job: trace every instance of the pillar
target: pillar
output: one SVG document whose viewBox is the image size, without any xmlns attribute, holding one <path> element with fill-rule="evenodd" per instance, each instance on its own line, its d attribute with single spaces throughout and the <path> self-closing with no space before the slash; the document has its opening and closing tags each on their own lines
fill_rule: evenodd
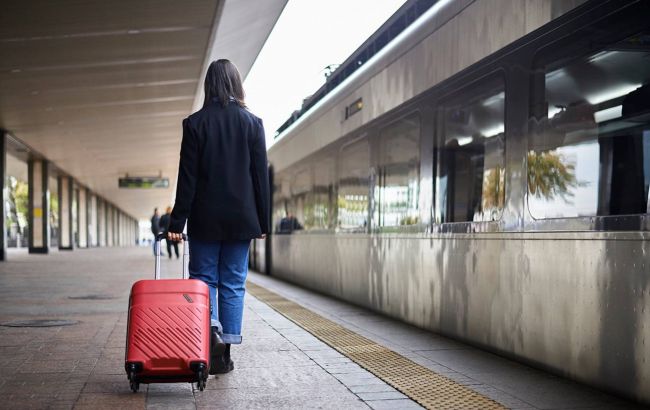
<svg viewBox="0 0 650 410">
<path fill-rule="evenodd" d="M 98 246 L 104 247 L 107 246 L 106 237 L 107 239 L 106 228 L 106 217 L 105 204 L 106 204 L 104 200 L 100 198 L 97 199 L 98 207 L 98 217 L 97 215 L 98 223 L 97 221 L 98 229 Z"/>
<path fill-rule="evenodd" d="M 58 176 L 59 222 L 59 233 L 58 237 L 59 241 L 59 250 L 72 250 L 74 241 L 73 234 L 73 181 L 71 177 L 67 176 Z"/>
<path fill-rule="evenodd" d="M 81 248 L 85 248 L 89 246 L 88 241 L 89 222 L 88 215 L 88 209 L 87 201 L 88 203 L 87 193 L 86 189 L 80 187 L 77 191 L 78 198 L 77 199 L 77 208 L 78 210 L 77 215 L 78 215 L 77 219 L 78 241 L 78 246 Z"/>
<path fill-rule="evenodd" d="M 70 184 L 73 195 L 72 196 L 72 235 L 71 235 L 73 247 L 79 247 L 80 234 L 79 231 L 79 190 L 77 184 L 72 180 Z"/>
<path fill-rule="evenodd" d="M 98 246 L 97 241 L 97 207 L 96 196 L 88 189 L 86 189 L 86 197 L 87 205 L 86 203 L 87 215 L 86 217 L 88 222 L 87 229 L 87 247 L 94 247 Z"/>
<path fill-rule="evenodd" d="M 120 210 L 116 207 L 115 214 L 116 238 L 115 240 L 116 242 L 116 246 L 120 246 L 122 245 L 121 240 L 121 228 L 120 224 L 121 218 L 121 214 Z"/>
<path fill-rule="evenodd" d="M 28 200 L 29 204 L 28 226 L 29 232 L 29 253 L 48 253 L 49 247 L 49 200 L 48 177 L 48 162 L 41 159 L 30 159 L 28 163 L 28 190 L 29 196 Z"/>
<path fill-rule="evenodd" d="M 0 204 L 2 204 L 0 211 L 0 261 L 4 261 L 6 258 L 6 237 L 5 214 L 5 191 L 4 186 L 6 179 L 6 132 L 0 128 L 0 177 L 2 181 L 2 188 L 0 191 Z"/>
<path fill-rule="evenodd" d="M 110 247 L 114 246 L 113 235 L 114 229 L 113 222 L 113 218 L 114 210 L 112 205 L 107 203 L 106 207 L 107 229 L 107 246 Z"/>
</svg>

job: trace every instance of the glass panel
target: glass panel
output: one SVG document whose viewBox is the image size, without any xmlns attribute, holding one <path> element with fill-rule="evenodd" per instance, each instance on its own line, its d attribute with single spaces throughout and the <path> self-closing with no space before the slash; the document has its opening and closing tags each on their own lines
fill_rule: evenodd
<svg viewBox="0 0 650 410">
<path fill-rule="evenodd" d="M 303 168 L 295 174 L 291 186 L 291 206 L 286 216 L 281 222 L 284 231 L 290 230 L 291 231 L 301 230 L 309 225 L 310 229 L 313 225 L 313 206 L 311 206 L 312 196 L 311 170 L 308 168 Z"/>
<path fill-rule="evenodd" d="M 503 82 L 499 81 L 472 95 L 464 96 L 457 104 L 446 104 L 443 110 L 442 139 L 440 148 L 437 203 L 440 222 L 493 221 L 500 217 L 505 198 L 504 117 L 505 98 Z"/>
<path fill-rule="evenodd" d="M 276 234 L 289 234 L 293 232 L 292 223 L 295 212 L 295 206 L 291 199 L 291 188 L 290 181 L 286 174 L 279 174 L 275 176 L 275 180 L 273 198 L 273 214 L 274 230 Z"/>
<path fill-rule="evenodd" d="M 335 212 L 336 208 L 335 203 L 336 199 L 335 182 L 335 161 L 334 157 L 326 157 L 328 158 L 316 162 L 314 166 L 314 184 L 312 200 L 313 212 L 312 210 L 314 228 L 319 229 L 333 229 L 336 223 Z"/>
<path fill-rule="evenodd" d="M 547 114 L 538 125 L 528 155 L 528 203 L 531 214 L 536 218 L 578 217 L 583 216 L 640 214 L 649 212 L 650 153 L 650 48 L 641 42 L 628 40 L 603 51 L 556 69 L 548 70 L 545 76 L 545 89 Z"/>
<path fill-rule="evenodd" d="M 352 232 L 366 232 L 368 225 L 368 207 L 370 159 L 368 141 L 365 139 L 347 146 L 343 148 L 340 154 L 339 182 L 338 193 L 338 221 L 337 226 L 338 230 Z"/>
<path fill-rule="evenodd" d="M 419 116 L 416 114 L 397 121 L 380 132 L 380 161 L 378 169 L 378 185 L 375 191 L 375 200 L 377 205 L 374 210 L 374 219 L 380 227 L 396 228 L 401 226 L 416 225 L 419 221 L 419 211 L 418 207 L 419 197 L 419 147 L 420 125 Z"/>
</svg>

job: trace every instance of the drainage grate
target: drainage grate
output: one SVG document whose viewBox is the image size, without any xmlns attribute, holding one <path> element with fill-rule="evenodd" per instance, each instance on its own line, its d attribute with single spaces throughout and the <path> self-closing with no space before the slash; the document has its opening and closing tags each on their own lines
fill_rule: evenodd
<svg viewBox="0 0 650 410">
<path fill-rule="evenodd" d="M 265 303 L 336 350 L 424 407 L 430 409 L 504 409 L 502 405 L 452 380 L 410 360 L 389 349 L 374 342 L 281 296 L 249 281 L 246 288 L 251 294 Z"/>
<path fill-rule="evenodd" d="M 72 320 L 48 319 L 36 319 L 34 320 L 18 320 L 7 322 L 1 323 L 0 326 L 11 327 L 48 327 L 67 326 L 74 325 L 80 322 Z"/>
<path fill-rule="evenodd" d="M 68 299 L 77 300 L 108 300 L 113 299 L 116 297 L 110 295 L 96 294 L 88 294 L 90 295 L 73 296 L 69 296 Z"/>
</svg>

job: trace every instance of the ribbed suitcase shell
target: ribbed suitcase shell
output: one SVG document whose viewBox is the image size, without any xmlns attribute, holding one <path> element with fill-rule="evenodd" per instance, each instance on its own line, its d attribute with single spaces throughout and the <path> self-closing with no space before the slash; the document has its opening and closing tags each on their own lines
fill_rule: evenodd
<svg viewBox="0 0 650 410">
<path fill-rule="evenodd" d="M 191 369 L 194 363 L 203 363 L 209 369 L 210 313 L 209 287 L 200 280 L 188 279 L 171 279 L 169 280 L 140 280 L 133 285 L 130 298 L 128 322 L 126 356 L 126 366 L 136 363 L 141 370 L 136 374 L 139 383 L 197 381 L 196 372 Z"/>
</svg>

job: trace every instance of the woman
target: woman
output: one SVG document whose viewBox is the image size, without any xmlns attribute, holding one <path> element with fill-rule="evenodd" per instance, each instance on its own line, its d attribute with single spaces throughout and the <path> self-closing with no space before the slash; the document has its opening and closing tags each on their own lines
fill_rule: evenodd
<svg viewBox="0 0 650 410">
<path fill-rule="evenodd" d="M 210 374 L 227 373 L 234 368 L 230 355 L 230 345 L 242 343 L 241 329 L 249 246 L 252 238 L 264 238 L 269 231 L 270 200 L 265 139 L 262 121 L 246 109 L 241 77 L 235 65 L 226 59 L 211 62 L 207 72 L 204 85 L 205 97 L 203 108 L 184 120 L 176 198 L 169 228 L 168 239 L 179 241 L 187 219 L 190 242 L 189 277 L 203 281 L 210 286 L 212 339 Z"/>
</svg>

